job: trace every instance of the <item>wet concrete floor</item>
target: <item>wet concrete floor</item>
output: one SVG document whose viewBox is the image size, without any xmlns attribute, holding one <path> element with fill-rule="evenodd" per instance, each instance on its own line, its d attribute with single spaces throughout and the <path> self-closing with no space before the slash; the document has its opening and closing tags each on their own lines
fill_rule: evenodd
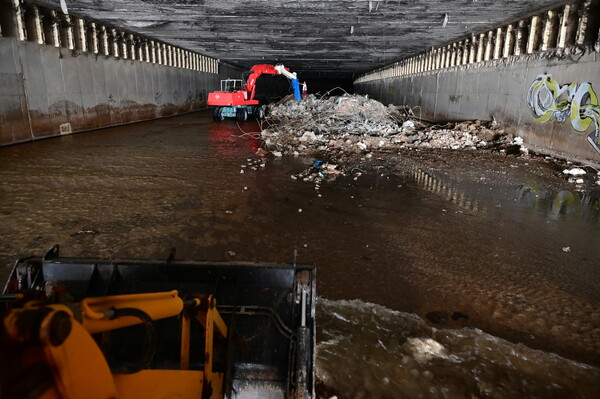
<svg viewBox="0 0 600 399">
<path fill-rule="evenodd" d="M 395 154 L 395 168 L 373 159 L 359 166 L 368 172 L 356 180 L 349 176 L 321 186 L 319 198 L 313 185 L 289 178 L 312 163 L 308 158 L 267 159 L 264 168 L 254 153 L 261 143 L 242 135 L 235 122 L 213 123 L 208 111 L 9 147 L 0 148 L 0 279 L 5 280 L 16 258 L 40 254 L 57 242 L 64 256 L 163 258 L 176 246 L 178 259 L 236 260 L 290 262 L 298 249 L 298 262 L 315 264 L 318 269 L 318 292 L 325 304 L 319 307 L 320 341 L 329 342 L 331 334 L 339 336 L 333 315 L 348 312 L 348 300 L 353 300 L 355 338 L 370 329 L 360 323 L 384 324 L 399 314 L 423 318 L 434 331 L 451 331 L 456 328 L 477 329 L 541 351 L 542 360 L 530 356 L 541 376 L 549 374 L 542 364 L 555 356 L 550 352 L 591 365 L 569 364 L 579 371 L 549 396 L 570 392 L 582 397 L 594 397 L 600 386 L 600 292 L 600 208 L 597 189 L 578 193 L 552 165 L 545 162 L 487 155 L 464 156 L 465 172 L 456 166 L 462 155 Z M 329 392 L 342 393 L 338 385 L 351 386 L 333 375 L 347 359 L 319 358 L 320 377 Z M 396 377 L 389 375 L 386 382 L 375 377 L 370 383 L 378 390 L 366 390 L 363 397 L 395 397 L 415 392 L 388 383 Z M 451 391 L 450 397 L 486 397 L 489 386 L 475 384 Z M 429 387 L 436 374 L 424 374 L 409 384 Z M 378 377 L 389 362 L 376 363 L 364 373 Z M 383 316 L 369 317 L 371 303 L 384 308 Z M 435 395 L 425 389 L 419 395 L 444 397 L 443 383 Z M 253 121 L 242 125 L 245 132 L 259 129 Z M 577 378 L 586 382 L 587 390 L 578 391 Z M 390 338 L 389 326 L 381 328 L 381 337 Z M 370 339 L 347 342 L 364 347 Z M 400 353 L 389 361 L 403 363 Z M 516 381 L 523 369 L 512 369 Z M 451 157 L 454 167 L 443 166 Z M 521 395 L 538 395 L 524 390 Z"/>
</svg>

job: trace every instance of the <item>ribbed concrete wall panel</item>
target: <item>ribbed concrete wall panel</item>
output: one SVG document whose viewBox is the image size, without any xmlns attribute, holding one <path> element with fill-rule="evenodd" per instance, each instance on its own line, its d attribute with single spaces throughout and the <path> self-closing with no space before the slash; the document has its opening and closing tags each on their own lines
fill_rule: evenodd
<svg viewBox="0 0 600 399">
<path fill-rule="evenodd" d="M 454 114 L 458 114 L 460 110 L 460 96 L 455 94 L 457 92 L 457 88 L 459 84 L 459 76 L 456 74 L 447 74 L 443 75 L 439 75 L 438 80 L 439 83 L 438 96 L 448 96 L 449 104 L 446 104 L 446 109 L 443 103 L 441 110 L 437 103 L 437 95 L 436 98 L 436 107 L 434 111 L 434 117 L 439 115 L 439 119 L 443 120 L 448 118 L 444 113 Z"/>
<path fill-rule="evenodd" d="M 0 92 L 0 142 L 7 142 L 28 140 L 31 136 L 31 132 L 24 93 L 24 86 L 23 75 L 17 54 L 18 49 L 14 42 L 0 40 L 0 78 L 0 86 L 2 89 Z"/>
<path fill-rule="evenodd" d="M 426 109 L 431 110 L 435 113 L 436 104 L 436 100 L 437 92 L 439 88 L 439 83 L 435 80 L 429 79 L 425 79 L 421 78 L 420 101 L 422 105 L 422 108 Z"/>
<path fill-rule="evenodd" d="M 43 136 L 49 134 L 50 130 L 50 121 L 49 110 L 50 106 L 48 93 L 50 88 L 53 92 L 59 91 L 62 87 L 62 74 L 59 82 L 53 82 L 49 87 L 46 83 L 47 77 L 44 71 L 44 64 L 42 60 L 42 54 L 37 46 L 32 43 L 13 43 L 19 52 L 16 57 L 21 61 L 25 78 L 24 86 L 27 94 L 26 98 L 31 128 L 31 135 L 35 137 L 35 135 Z M 57 63 L 52 63 L 55 67 Z"/>
<path fill-rule="evenodd" d="M 136 60 L 126 59 L 17 40 L 10 37 L 0 37 L 0 145 L 22 142 L 46 137 L 173 115 L 206 107 L 207 92 L 219 89 L 219 80 L 230 76 L 237 77 L 242 72 L 235 68 L 220 64 L 221 75 L 188 69 L 171 67 Z"/>
<path fill-rule="evenodd" d="M 69 49 L 60 48 L 60 63 L 64 88 L 64 99 L 60 100 L 64 105 L 65 113 L 63 117 L 63 123 L 71 125 L 64 132 L 77 131 L 86 129 L 81 84 L 88 85 L 87 81 L 81 79 L 79 65 L 82 57 L 74 57 Z"/>
<path fill-rule="evenodd" d="M 119 83 L 120 61 L 109 58 L 105 58 L 102 62 L 104 66 L 105 81 L 106 87 L 106 93 L 107 97 L 103 102 L 108 105 L 110 113 L 110 123 L 113 125 L 117 125 L 122 123 L 121 116 L 121 112 L 119 106 L 121 102 L 119 95 Z"/>
<path fill-rule="evenodd" d="M 93 56 L 91 57 L 87 57 L 88 59 L 92 75 L 91 88 L 95 97 L 89 97 L 90 103 L 86 108 L 86 114 L 90 120 L 89 121 L 91 128 L 97 128 L 111 122 L 110 106 L 108 100 L 107 79 L 104 62 L 98 62 L 98 58 L 103 56 Z"/>
<path fill-rule="evenodd" d="M 93 76 L 91 62 L 89 57 L 77 57 L 77 63 L 79 84 L 81 96 L 81 104 L 83 111 L 83 121 L 81 129 L 91 129 L 96 127 L 93 109 L 97 103 L 96 102 L 96 97 L 94 91 L 95 86 Z"/>
</svg>

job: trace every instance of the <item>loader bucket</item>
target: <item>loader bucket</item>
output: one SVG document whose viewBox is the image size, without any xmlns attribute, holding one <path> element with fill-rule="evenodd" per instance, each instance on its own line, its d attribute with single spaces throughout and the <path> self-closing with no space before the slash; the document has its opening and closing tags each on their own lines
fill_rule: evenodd
<svg viewBox="0 0 600 399">
<path fill-rule="evenodd" d="M 216 340 L 212 368 L 224 374 L 223 392 L 225 397 L 238 398 L 253 397 L 270 398 L 314 398 L 315 292 L 315 270 L 312 266 L 284 264 L 163 260 L 128 260 L 60 257 L 57 245 L 43 257 L 29 257 L 16 262 L 3 292 L 5 301 L 22 293 L 42 295 L 44 293 L 78 302 L 86 298 L 177 290 L 184 302 L 197 295 L 211 295 L 216 301 L 216 308 L 227 327 L 227 336 Z M 157 348 L 148 369 L 178 369 L 180 364 L 181 331 L 182 315 L 155 320 Z M 98 341 L 113 363 L 132 364 L 143 350 L 144 328 L 140 325 L 117 329 L 108 337 L 97 337 Z M 203 326 L 193 319 L 190 330 L 189 369 L 203 370 L 204 344 Z"/>
</svg>

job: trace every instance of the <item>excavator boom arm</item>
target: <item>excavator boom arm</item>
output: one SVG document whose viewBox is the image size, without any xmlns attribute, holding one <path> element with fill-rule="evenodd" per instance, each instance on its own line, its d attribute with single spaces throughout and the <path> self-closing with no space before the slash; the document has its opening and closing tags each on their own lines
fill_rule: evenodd
<svg viewBox="0 0 600 399">
<path fill-rule="evenodd" d="M 256 89 L 256 81 L 262 74 L 283 75 L 292 81 L 292 85 L 295 97 L 298 101 L 301 99 L 297 74 L 290 72 L 282 63 L 275 66 L 267 64 L 263 64 L 259 65 L 255 65 L 251 68 L 251 72 L 246 82 L 244 89 L 250 94 L 248 98 L 253 101 Z"/>
</svg>

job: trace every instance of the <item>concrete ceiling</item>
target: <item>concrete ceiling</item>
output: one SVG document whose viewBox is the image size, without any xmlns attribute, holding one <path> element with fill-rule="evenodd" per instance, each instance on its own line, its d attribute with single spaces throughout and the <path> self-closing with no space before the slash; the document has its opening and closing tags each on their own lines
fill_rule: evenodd
<svg viewBox="0 0 600 399">
<path fill-rule="evenodd" d="M 362 0 L 65 0 L 70 12 L 88 17 L 195 51 L 247 67 L 257 63 L 271 63 L 282 62 L 305 77 L 350 78 L 358 74 L 422 51 L 498 25 L 524 17 L 531 13 L 560 2 L 553 0 Z M 59 7 L 60 0 L 38 0 Z"/>
</svg>

